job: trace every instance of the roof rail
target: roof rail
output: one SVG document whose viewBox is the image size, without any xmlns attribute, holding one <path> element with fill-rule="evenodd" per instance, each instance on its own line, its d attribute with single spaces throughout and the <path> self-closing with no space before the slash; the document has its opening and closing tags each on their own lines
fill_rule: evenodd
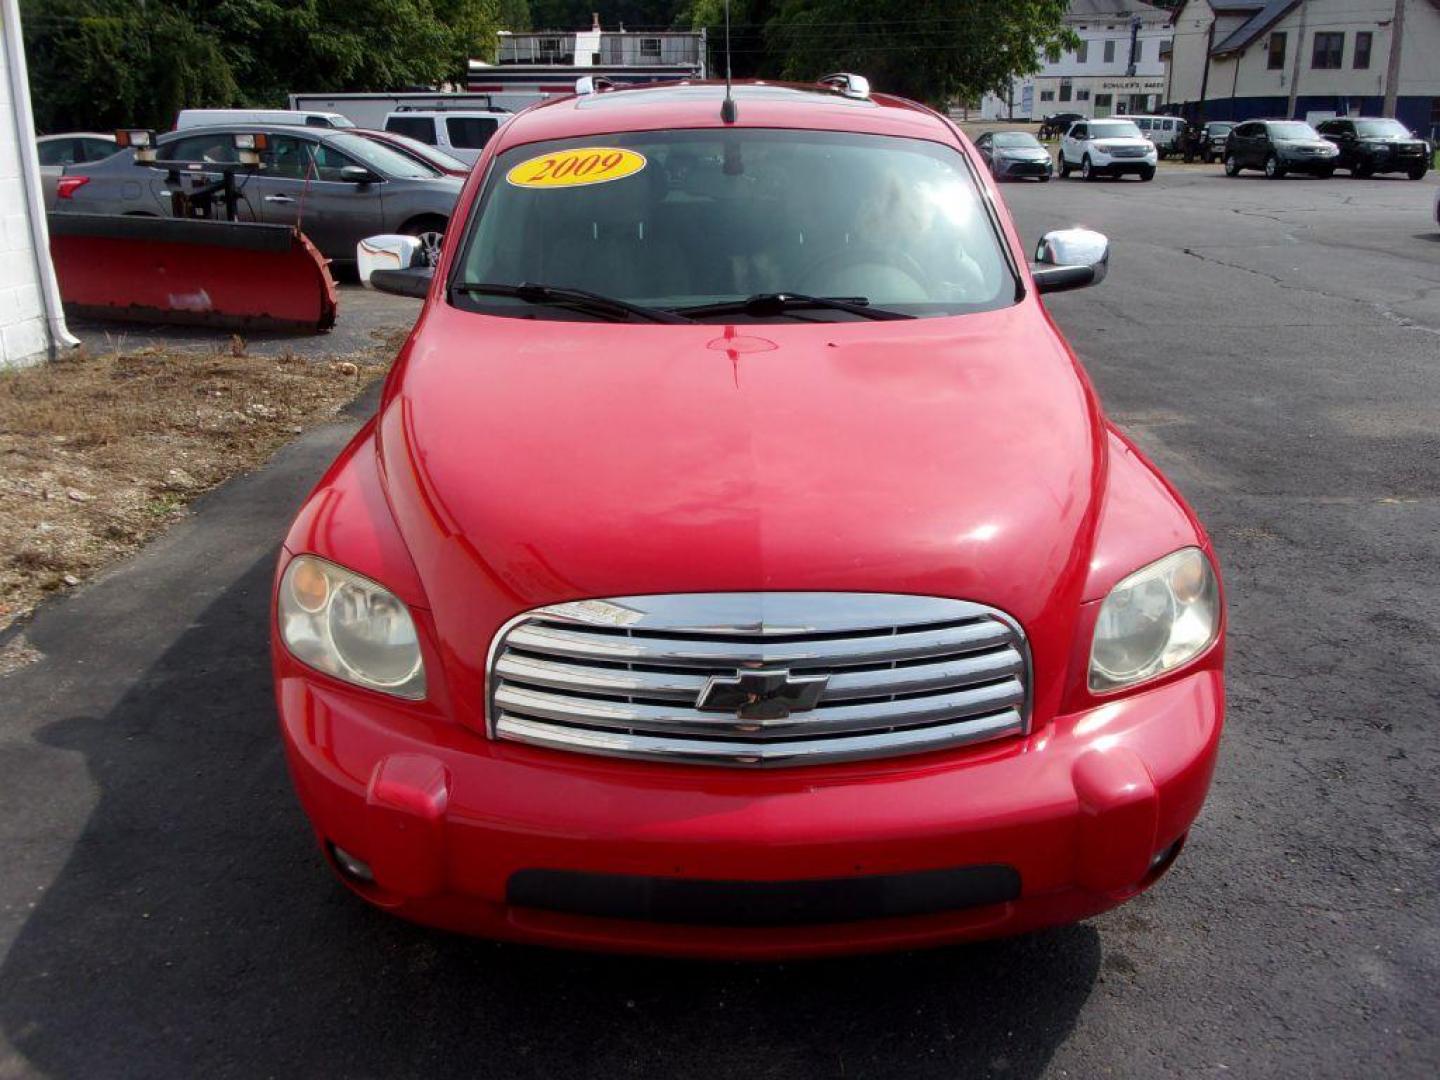
<svg viewBox="0 0 1440 1080">
<path fill-rule="evenodd" d="M 602 76 L 583 76 L 576 80 L 575 91 L 576 95 L 585 96 L 595 94 L 607 89 L 613 89 L 615 85 L 611 80 Z"/>
<path fill-rule="evenodd" d="M 856 99 L 868 100 L 870 96 L 870 84 L 868 78 L 857 74 L 841 72 L 823 76 L 817 80 L 817 84 L 836 91 L 846 97 Z"/>
</svg>

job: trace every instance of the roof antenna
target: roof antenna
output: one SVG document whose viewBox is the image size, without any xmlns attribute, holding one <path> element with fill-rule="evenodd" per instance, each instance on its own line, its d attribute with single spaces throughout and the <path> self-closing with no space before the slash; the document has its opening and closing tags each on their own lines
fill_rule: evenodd
<svg viewBox="0 0 1440 1080">
<path fill-rule="evenodd" d="M 725 0 L 724 4 L 725 22 L 725 48 L 726 90 L 721 111 L 722 122 L 729 124 L 735 123 L 738 117 L 738 110 L 732 94 L 730 27 L 730 0 Z"/>
</svg>

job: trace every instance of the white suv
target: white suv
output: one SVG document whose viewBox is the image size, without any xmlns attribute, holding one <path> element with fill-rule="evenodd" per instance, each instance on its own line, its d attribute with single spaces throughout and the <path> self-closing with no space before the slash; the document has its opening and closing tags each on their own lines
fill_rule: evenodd
<svg viewBox="0 0 1440 1080">
<path fill-rule="evenodd" d="M 435 147 L 473 166 L 486 144 L 497 129 L 511 114 L 503 111 L 466 109 L 429 109 L 404 107 L 387 115 L 384 127 L 386 131 L 408 136 Z"/>
<path fill-rule="evenodd" d="M 1122 176 L 1131 172 L 1147 182 L 1153 178 L 1158 157 L 1155 145 L 1144 137 L 1133 121 L 1121 118 L 1077 120 L 1062 138 L 1059 153 L 1059 168 L 1061 177 L 1067 177 L 1077 168 L 1088 182 L 1102 175 Z"/>
</svg>

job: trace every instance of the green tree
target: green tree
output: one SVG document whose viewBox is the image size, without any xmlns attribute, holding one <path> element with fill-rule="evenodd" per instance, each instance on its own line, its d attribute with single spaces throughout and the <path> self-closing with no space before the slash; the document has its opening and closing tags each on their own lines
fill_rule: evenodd
<svg viewBox="0 0 1440 1080">
<path fill-rule="evenodd" d="M 1040 52 L 1055 55 L 1078 40 L 1063 24 L 1067 0 L 781 0 L 778 13 L 767 23 L 765 34 L 767 56 L 786 78 L 810 80 L 830 71 L 845 70 L 867 74 L 875 88 L 939 105 L 958 99 L 973 99 L 988 91 L 1002 91 L 1013 76 L 1038 70 Z"/>
<path fill-rule="evenodd" d="M 468 58 L 493 56 L 502 0 L 22 0 L 22 14 L 38 128 L 52 130 L 140 125 L 167 128 L 181 107 L 284 104 L 287 92 L 385 90 L 463 82 Z"/>
</svg>

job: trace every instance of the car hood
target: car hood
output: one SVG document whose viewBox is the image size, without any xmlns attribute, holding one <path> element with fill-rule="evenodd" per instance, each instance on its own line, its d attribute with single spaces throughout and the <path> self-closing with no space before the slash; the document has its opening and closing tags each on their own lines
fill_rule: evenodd
<svg viewBox="0 0 1440 1080">
<path fill-rule="evenodd" d="M 1334 144 L 1322 139 L 1317 140 L 1307 139 L 1273 139 L 1273 144 L 1284 149 L 1308 149 L 1331 150 L 1336 149 Z"/>
<path fill-rule="evenodd" d="M 1049 151 L 1042 147 L 995 147 L 993 152 L 998 156 L 1030 160 L 1048 159 L 1050 155 Z"/>
<path fill-rule="evenodd" d="M 1153 148 L 1153 141 L 1142 137 L 1100 137 L 1090 140 L 1095 146 L 1104 148 L 1117 147 L 1142 147 L 1148 149 Z"/>
<path fill-rule="evenodd" d="M 652 593 L 760 590 L 883 591 L 956 597 L 992 604 L 1028 625 L 1075 619 L 1093 536 L 1105 459 L 1103 423 L 1089 385 L 1036 301 L 1003 310 L 948 319 L 864 323 L 671 326 L 495 318 L 431 304 L 387 388 L 377 440 L 390 503 L 419 574 L 442 640 L 474 662 L 502 621 L 528 608 L 578 598 Z"/>
</svg>

